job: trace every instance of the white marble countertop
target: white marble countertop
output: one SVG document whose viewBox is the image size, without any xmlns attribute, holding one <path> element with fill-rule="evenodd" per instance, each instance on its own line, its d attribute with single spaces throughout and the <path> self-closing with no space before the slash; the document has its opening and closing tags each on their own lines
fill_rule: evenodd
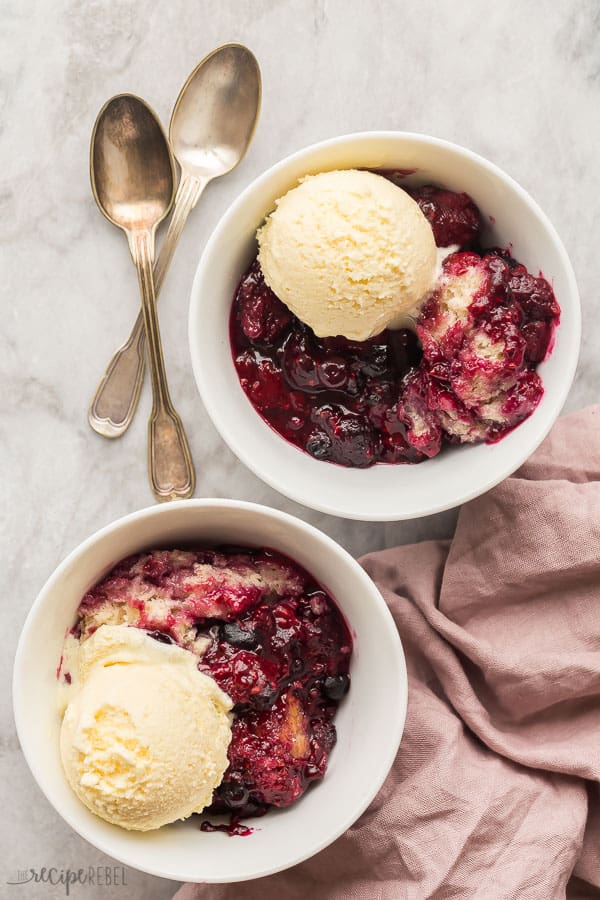
<svg viewBox="0 0 600 900">
<path fill-rule="evenodd" d="M 153 502 L 146 476 L 146 422 L 151 398 L 146 384 L 138 416 L 124 439 L 109 443 L 91 432 L 85 418 L 90 396 L 111 353 L 128 332 L 138 307 L 136 278 L 123 237 L 98 214 L 89 189 L 88 144 L 96 112 L 111 94 L 129 90 L 146 98 L 167 123 L 173 101 L 189 71 L 213 47 L 233 39 L 250 45 L 262 67 L 264 86 L 262 117 L 251 151 L 235 174 L 210 186 L 187 227 L 163 292 L 160 315 L 172 396 L 187 426 L 198 475 L 197 496 L 222 496 L 256 500 L 295 513 L 322 528 L 355 554 L 397 543 L 448 535 L 455 517 L 449 513 L 414 522 L 384 525 L 343 521 L 295 506 L 256 479 L 225 447 L 206 416 L 194 386 L 187 348 L 186 321 L 191 280 L 203 245 L 223 211 L 251 179 L 280 157 L 318 139 L 358 130 L 395 129 L 429 133 L 463 144 L 491 159 L 517 179 L 541 204 L 561 234 L 576 270 L 583 303 L 584 328 L 581 361 L 567 411 L 597 400 L 600 334 L 600 255 L 594 247 L 600 180 L 597 151 L 600 144 L 600 35 L 597 6 L 591 2 L 482 2 L 359 0 L 171 0 L 167 4 L 140 0 L 6 0 L 0 6 L 1 187 L 2 347 L 3 595 L 1 829 L 0 897 L 64 897 L 63 886 L 8 886 L 20 870 L 52 865 L 60 869 L 113 864 L 64 825 L 39 792 L 20 753 L 9 696 L 12 660 L 19 630 L 35 595 L 54 567 L 79 541 L 110 520 Z M 72 897 L 169 898 L 176 885 L 128 870 L 125 887 L 73 887 Z"/>
</svg>

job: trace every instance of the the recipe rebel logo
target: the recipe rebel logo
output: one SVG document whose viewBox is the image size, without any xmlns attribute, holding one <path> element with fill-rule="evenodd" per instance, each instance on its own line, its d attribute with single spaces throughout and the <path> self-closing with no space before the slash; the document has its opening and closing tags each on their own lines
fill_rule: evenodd
<svg viewBox="0 0 600 900">
<path fill-rule="evenodd" d="M 100 888 L 118 888 L 127 886 L 127 873 L 125 868 L 120 866 L 91 866 L 89 867 L 76 869 L 53 867 L 43 867 L 39 869 L 29 868 L 17 871 L 15 878 L 9 880 L 5 883 L 10 886 L 21 887 L 27 885 L 41 885 L 45 884 L 51 886 L 63 885 L 65 890 L 65 896 L 70 896 L 72 888 L 77 885 L 88 885 Z M 36 893 L 36 897 L 40 895 Z"/>
</svg>

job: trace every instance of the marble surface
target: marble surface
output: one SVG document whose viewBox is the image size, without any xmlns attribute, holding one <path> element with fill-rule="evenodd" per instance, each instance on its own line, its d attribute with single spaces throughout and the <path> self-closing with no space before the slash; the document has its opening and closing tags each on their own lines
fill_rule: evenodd
<svg viewBox="0 0 600 900">
<path fill-rule="evenodd" d="M 136 280 L 123 237 L 100 216 L 90 195 L 87 146 L 97 110 L 112 93 L 129 90 L 145 97 L 167 123 L 173 101 L 190 70 L 206 52 L 229 39 L 247 43 L 257 55 L 265 78 L 262 118 L 250 154 L 235 173 L 209 188 L 186 229 L 162 295 L 161 324 L 173 398 L 186 424 L 198 473 L 197 496 L 224 496 L 256 500 L 298 514 L 331 534 L 353 553 L 450 534 L 454 512 L 410 523 L 370 524 L 338 520 L 294 505 L 255 479 L 224 446 L 204 412 L 194 386 L 187 350 L 186 319 L 191 280 L 202 248 L 222 212 L 252 178 L 283 155 L 322 138 L 363 129 L 405 129 L 433 134 L 469 146 L 507 170 L 538 200 L 554 222 L 573 260 L 583 300 L 584 325 L 581 364 L 566 409 L 576 409 L 597 399 L 598 373 L 600 256 L 594 248 L 599 177 L 600 25 L 597 5 L 589 0 L 460 4 L 446 0 L 411 2 L 340 0 L 170 0 L 169 4 L 140 0 L 4 0 L 0 5 L 0 197 L 2 393 L 0 397 L 3 488 L 2 696 L 0 897 L 64 897 L 64 887 L 6 885 L 21 868 L 48 866 L 71 868 L 112 863 L 70 831 L 54 812 L 34 784 L 19 750 L 10 707 L 11 667 L 17 636 L 34 596 L 55 566 L 78 542 L 108 521 L 152 502 L 145 468 L 146 422 L 151 397 L 146 384 L 136 419 L 124 439 L 110 443 L 93 434 L 86 422 L 86 406 L 111 353 L 128 332 L 137 308 Z M 127 870 L 127 888 L 74 887 L 71 896 L 161 900 L 172 895 L 174 884 Z"/>
</svg>

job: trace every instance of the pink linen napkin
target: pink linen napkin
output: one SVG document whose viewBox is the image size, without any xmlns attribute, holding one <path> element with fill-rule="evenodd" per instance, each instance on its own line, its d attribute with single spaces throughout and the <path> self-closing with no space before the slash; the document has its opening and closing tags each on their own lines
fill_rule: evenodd
<svg viewBox="0 0 600 900">
<path fill-rule="evenodd" d="M 427 898 L 475 898 L 479 900 L 550 900 L 600 897 L 600 405 L 561 419 L 539 450 L 513 477 L 461 509 L 454 539 L 399 547 L 365 556 L 360 562 L 378 584 L 395 618 L 405 649 L 409 675 L 408 717 L 401 746 L 391 773 L 371 807 L 345 835 L 315 857 L 283 873 L 238 885 L 184 885 L 175 900 L 256 900 L 312 897 L 316 900 L 420 900 Z"/>
</svg>

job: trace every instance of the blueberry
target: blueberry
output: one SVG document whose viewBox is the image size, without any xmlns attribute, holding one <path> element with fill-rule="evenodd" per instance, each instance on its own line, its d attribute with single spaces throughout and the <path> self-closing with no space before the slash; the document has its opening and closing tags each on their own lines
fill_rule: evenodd
<svg viewBox="0 0 600 900">
<path fill-rule="evenodd" d="M 277 687 L 271 685 L 267 685 L 256 695 L 252 699 L 252 708 L 259 710 L 266 710 L 271 708 L 274 704 L 279 694 Z"/>
<path fill-rule="evenodd" d="M 290 674 L 294 677 L 299 677 L 305 671 L 305 666 L 303 661 L 300 657 L 295 657 L 291 663 L 290 670 Z"/>
<path fill-rule="evenodd" d="M 242 627 L 237 623 L 224 623 L 221 627 L 221 636 L 223 640 L 233 646 L 248 649 L 254 649 L 259 643 L 258 638 L 255 632 L 247 630 Z"/>
<path fill-rule="evenodd" d="M 331 438 L 322 431 L 317 429 L 312 431 L 307 440 L 305 446 L 306 451 L 315 458 L 321 460 L 328 460 L 331 456 Z"/>
<path fill-rule="evenodd" d="M 335 356 L 330 356 L 318 364 L 317 371 L 320 383 L 323 387 L 334 390 L 343 390 L 347 387 L 349 375 L 348 370 L 348 366 L 343 358 Z"/>
<path fill-rule="evenodd" d="M 162 632 L 156 630 L 148 632 L 148 636 L 161 643 L 169 644 L 173 643 L 172 638 L 167 634 Z"/>
<path fill-rule="evenodd" d="M 249 794 L 247 788 L 241 783 L 233 781 L 224 781 L 219 788 L 219 794 L 222 800 L 229 808 L 234 809 L 242 807 L 246 804 L 249 798 Z"/>
<path fill-rule="evenodd" d="M 323 692 L 330 700 L 338 701 L 342 699 L 344 695 L 348 692 L 350 684 L 349 676 L 345 675 L 338 675 L 325 678 L 323 685 Z"/>
<path fill-rule="evenodd" d="M 330 442 L 330 459 L 341 465 L 359 467 L 369 466 L 376 462 L 377 436 L 367 417 L 357 413 L 348 411 L 343 407 L 331 404 L 326 404 L 313 411 L 312 417 L 319 431 L 323 433 Z"/>
<path fill-rule="evenodd" d="M 415 334 L 407 329 L 395 331 L 389 332 L 390 352 L 393 363 L 392 369 L 397 376 L 403 376 L 411 369 L 419 365 L 422 356 L 422 352 L 419 340 Z"/>
<path fill-rule="evenodd" d="M 366 347 L 360 355 L 361 371 L 369 378 L 384 376 L 388 372 L 389 364 L 389 349 L 387 343 L 375 343 Z"/>
</svg>

